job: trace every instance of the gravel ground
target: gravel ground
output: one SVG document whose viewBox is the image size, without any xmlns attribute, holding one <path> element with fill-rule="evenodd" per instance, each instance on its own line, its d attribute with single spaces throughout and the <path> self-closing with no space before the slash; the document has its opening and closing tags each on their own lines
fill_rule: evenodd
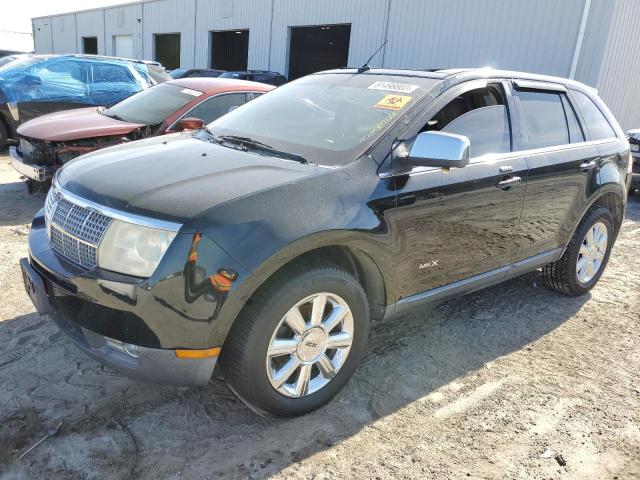
<svg viewBox="0 0 640 480">
<path fill-rule="evenodd" d="M 630 203 L 626 220 L 604 276 L 590 295 L 570 299 L 541 287 L 536 273 L 373 328 L 368 352 L 356 376 L 329 406 L 296 420 L 266 420 L 249 411 L 219 379 L 202 389 L 176 389 L 129 381 L 85 356 L 60 334 L 49 319 L 38 316 L 23 290 L 17 259 L 25 255 L 29 221 L 45 200 L 43 195 L 29 196 L 4 154 L 0 156 L 0 432 L 0 478 L 362 478 L 504 478 L 538 479 L 560 478 L 621 479 L 640 478 L 640 271 L 638 261 L 640 241 L 640 197 Z M 19 460 L 19 455 L 62 421 L 60 432 Z"/>
</svg>

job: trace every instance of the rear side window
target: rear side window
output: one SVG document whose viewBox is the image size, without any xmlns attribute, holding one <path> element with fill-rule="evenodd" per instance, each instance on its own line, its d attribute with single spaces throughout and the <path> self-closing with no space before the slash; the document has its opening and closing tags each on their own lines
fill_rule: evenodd
<svg viewBox="0 0 640 480">
<path fill-rule="evenodd" d="M 572 95 L 575 100 L 577 108 L 579 109 L 585 121 L 587 129 L 592 140 L 602 140 L 616 137 L 615 132 L 605 117 L 596 105 L 588 96 L 581 92 L 576 91 L 572 91 Z"/>
<path fill-rule="evenodd" d="M 569 101 L 564 93 L 561 97 L 562 102 L 569 131 L 569 135 L 570 143 L 577 143 L 585 141 L 585 137 L 579 122 L 577 118 L 576 113 Z"/>
<path fill-rule="evenodd" d="M 569 133 L 565 113 L 560 94 L 548 92 L 528 91 L 519 91 L 515 93 L 519 101 L 520 137 L 521 149 L 526 150 L 570 144 Z"/>
</svg>

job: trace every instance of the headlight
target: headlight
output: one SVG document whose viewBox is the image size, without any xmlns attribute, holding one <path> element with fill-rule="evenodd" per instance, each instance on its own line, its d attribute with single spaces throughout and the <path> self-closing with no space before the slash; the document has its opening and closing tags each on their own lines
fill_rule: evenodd
<svg viewBox="0 0 640 480">
<path fill-rule="evenodd" d="M 139 277 L 150 277 L 154 272 L 167 249 L 176 235 L 176 232 L 141 226 L 117 220 L 113 220 L 100 244 L 98 251 L 98 264 L 100 268 Z"/>
</svg>

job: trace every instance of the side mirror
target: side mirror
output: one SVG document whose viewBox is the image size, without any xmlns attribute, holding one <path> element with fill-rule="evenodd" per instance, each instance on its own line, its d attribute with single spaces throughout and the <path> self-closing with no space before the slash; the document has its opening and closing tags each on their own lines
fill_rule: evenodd
<svg viewBox="0 0 640 480">
<path fill-rule="evenodd" d="M 410 146 L 408 152 L 398 158 L 399 163 L 409 168 L 419 167 L 461 168 L 465 166 L 469 163 L 470 153 L 470 144 L 469 139 L 465 136 L 442 132 L 423 132 L 418 135 Z"/>
<path fill-rule="evenodd" d="M 192 117 L 187 117 L 178 121 L 176 125 L 175 130 L 179 132 L 183 131 L 196 130 L 203 128 L 205 122 L 201 119 Z"/>
</svg>

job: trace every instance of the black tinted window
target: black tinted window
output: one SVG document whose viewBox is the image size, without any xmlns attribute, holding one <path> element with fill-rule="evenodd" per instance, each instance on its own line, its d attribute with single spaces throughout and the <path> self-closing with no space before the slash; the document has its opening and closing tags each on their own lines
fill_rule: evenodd
<svg viewBox="0 0 640 480">
<path fill-rule="evenodd" d="M 583 142 L 585 139 L 584 135 L 576 115 L 576 113 L 565 95 L 561 95 L 562 104 L 564 109 L 569 131 L 570 143 L 576 143 Z"/>
<path fill-rule="evenodd" d="M 566 120 L 560 94 L 554 93 L 527 91 L 521 91 L 516 93 L 519 100 L 520 126 L 520 134 L 521 146 L 524 150 L 563 145 L 570 143 Z"/>
<path fill-rule="evenodd" d="M 600 110 L 590 98 L 581 92 L 573 91 L 572 95 L 575 100 L 577 108 L 579 109 L 585 121 L 587 129 L 592 140 L 601 140 L 616 137 L 615 132 Z"/>
<path fill-rule="evenodd" d="M 200 118 L 206 123 L 210 123 L 228 112 L 231 108 L 239 106 L 246 102 L 246 97 L 245 93 L 236 93 L 234 94 L 226 94 L 214 97 L 207 100 L 196 107 L 186 114 L 186 116 L 191 117 Z"/>
<path fill-rule="evenodd" d="M 494 86 L 471 90 L 460 95 L 446 105 L 432 117 L 422 131 L 439 131 L 463 135 L 470 139 L 470 157 L 478 157 L 486 154 L 510 152 L 511 138 L 508 114 L 501 88 Z"/>
</svg>

